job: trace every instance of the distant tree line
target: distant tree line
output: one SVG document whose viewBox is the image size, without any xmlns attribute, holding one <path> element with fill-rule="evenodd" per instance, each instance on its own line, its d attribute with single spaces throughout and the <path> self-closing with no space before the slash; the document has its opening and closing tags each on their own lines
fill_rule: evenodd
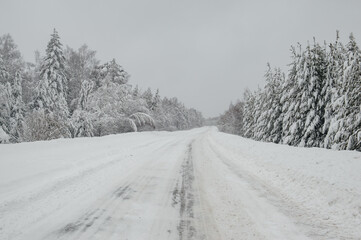
<svg viewBox="0 0 361 240">
<path fill-rule="evenodd" d="M 239 135 L 259 141 L 271 142 L 304 147 L 318 147 L 342 150 L 354 150 L 361 151 L 361 52 L 352 33 L 346 46 L 340 42 L 337 31 L 337 37 L 335 42 L 328 45 L 320 44 L 315 41 L 304 49 L 300 46 L 291 48 L 292 57 L 287 76 L 278 68 L 272 69 L 269 65 L 265 77 L 266 84 L 263 88 L 253 92 L 246 90 L 242 101 L 230 105 L 229 109 L 221 116 L 218 124 L 221 131 Z"/>
<path fill-rule="evenodd" d="M 96 58 L 96 52 L 84 45 L 77 50 L 67 47 L 63 49 L 58 33 L 55 28 L 47 47 L 45 56 L 41 57 L 38 51 L 36 55 L 35 63 L 25 63 L 11 36 L 7 34 L 0 37 L 0 143 L 14 143 L 28 141 L 46 140 L 60 138 L 88 137 L 136 131 L 153 130 L 181 130 L 202 126 L 204 119 L 199 111 L 187 108 L 176 98 L 162 98 L 159 94 L 159 89 L 154 93 L 149 89 L 143 92 L 137 86 L 133 87 L 128 83 L 129 75 L 114 59 L 109 62 L 102 64 Z"/>
</svg>

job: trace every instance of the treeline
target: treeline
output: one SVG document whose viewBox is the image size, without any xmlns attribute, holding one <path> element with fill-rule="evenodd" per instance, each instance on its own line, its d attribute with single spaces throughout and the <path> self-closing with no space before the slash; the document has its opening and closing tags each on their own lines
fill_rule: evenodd
<svg viewBox="0 0 361 240">
<path fill-rule="evenodd" d="M 148 130 L 181 130 L 202 126 L 204 120 L 201 113 L 194 109 L 188 109 L 176 98 L 163 98 L 159 95 L 159 91 L 153 92 L 149 89 L 144 92 L 128 83 L 129 75 L 114 59 L 102 65 L 96 57 L 96 52 L 84 45 L 77 50 L 67 47 L 63 50 L 58 33 L 54 30 L 43 58 L 37 51 L 35 63 L 25 63 L 10 34 L 0 37 L 0 143 L 14 143 L 28 141 L 46 140 L 59 138 L 103 136 L 109 134 Z"/>
<path fill-rule="evenodd" d="M 315 41 L 304 49 L 299 44 L 297 48 L 291 47 L 292 59 L 287 75 L 281 72 L 279 68 L 272 69 L 269 65 L 265 77 L 265 87 L 254 92 L 245 91 L 243 100 L 231 105 L 228 110 L 220 118 L 218 124 L 221 131 L 239 135 L 256 140 L 270 142 L 286 144 L 294 146 L 331 148 L 341 150 L 354 150 L 361 151 L 361 52 L 352 34 L 350 35 L 348 43 L 344 45 L 339 41 L 338 32 L 336 41 L 330 45 L 320 44 Z"/>
</svg>

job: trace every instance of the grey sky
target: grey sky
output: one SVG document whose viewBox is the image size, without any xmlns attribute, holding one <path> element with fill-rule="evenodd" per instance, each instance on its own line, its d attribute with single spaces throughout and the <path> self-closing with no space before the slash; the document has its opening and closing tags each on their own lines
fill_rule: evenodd
<svg viewBox="0 0 361 240">
<path fill-rule="evenodd" d="M 266 69 L 266 63 L 270 62 L 273 67 L 278 66 L 286 70 L 290 59 L 290 46 L 299 42 L 304 45 L 315 36 L 318 41 L 334 41 L 336 28 L 341 31 L 341 39 L 346 42 L 349 34 L 353 32 L 358 43 L 361 37 L 361 1 L 345 0 L 341 1 L 324 0 L 272 1 L 268 0 L 256 1 L 173 0 L 100 0 L 96 1 L 92 0 L 0 0 L 0 34 L 11 33 L 26 61 L 33 61 L 35 49 L 44 52 L 54 26 L 58 30 L 62 43 L 76 49 L 85 43 L 92 49 L 97 51 L 97 57 L 103 62 L 116 58 L 118 62 L 132 75 L 130 84 L 137 84 L 143 89 L 150 87 L 154 89 L 159 88 L 162 96 L 176 96 L 189 107 L 194 107 L 202 111 L 205 116 L 216 116 L 228 108 L 229 103 L 241 97 L 245 88 L 256 89 L 257 85 L 263 86 L 264 82 L 263 76 Z"/>
</svg>

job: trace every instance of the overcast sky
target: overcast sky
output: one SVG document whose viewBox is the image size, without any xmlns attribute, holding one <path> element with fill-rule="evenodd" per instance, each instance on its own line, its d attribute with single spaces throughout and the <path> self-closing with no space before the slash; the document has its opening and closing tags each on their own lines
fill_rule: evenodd
<svg viewBox="0 0 361 240">
<path fill-rule="evenodd" d="M 99 0 L 0 0 L 0 35 L 10 33 L 27 61 L 34 61 L 34 51 L 38 50 L 43 54 L 53 28 L 58 30 L 62 43 L 76 49 L 85 43 L 92 49 L 97 51 L 97 56 L 103 63 L 114 58 L 131 74 L 130 84 L 137 84 L 143 89 L 150 87 L 154 89 L 159 88 L 162 96 L 176 96 L 189 107 L 193 107 L 203 112 L 206 117 L 218 115 L 228 108 L 230 102 L 241 98 L 244 89 L 249 88 L 253 90 L 264 84 L 264 77 L 267 61 L 274 67 L 280 67 L 286 71 L 290 58 L 290 46 L 299 42 L 304 45 L 315 36 L 318 41 L 334 42 L 336 29 L 341 30 L 341 40 L 347 41 L 349 33 L 353 32 L 359 44 L 361 36 L 361 1 L 345 0 L 296 0 L 258 1 L 228 0 Z"/>
</svg>

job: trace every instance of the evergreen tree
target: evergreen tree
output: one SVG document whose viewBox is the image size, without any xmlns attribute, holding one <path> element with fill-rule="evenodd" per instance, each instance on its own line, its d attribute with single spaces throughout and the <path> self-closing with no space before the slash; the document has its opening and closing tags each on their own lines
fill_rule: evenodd
<svg viewBox="0 0 361 240">
<path fill-rule="evenodd" d="M 18 71 L 15 75 L 15 79 L 14 79 L 11 91 L 11 95 L 10 116 L 10 129 L 11 141 L 14 142 L 20 142 L 23 140 L 24 132 L 24 104 L 22 98 L 22 88 L 21 86 L 22 78 L 19 72 Z"/>
<path fill-rule="evenodd" d="M 282 122 L 283 118 L 282 114 L 281 95 L 281 86 L 284 81 L 284 76 L 279 68 L 278 68 L 271 72 L 266 75 L 266 83 L 265 90 L 267 95 L 266 96 L 265 106 L 266 118 L 267 125 L 265 132 L 266 137 L 262 140 L 278 143 L 281 141 L 283 129 L 282 131 Z M 268 71 L 271 71 L 270 66 Z"/>
<path fill-rule="evenodd" d="M 351 33 L 349 42 L 346 46 L 346 60 L 343 67 L 342 85 L 339 99 L 336 101 L 339 107 L 339 111 L 336 116 L 335 127 L 335 131 L 336 133 L 333 140 L 333 148 L 339 149 L 360 150 L 360 144 L 361 118 L 360 112 L 361 100 L 361 54 L 359 49 L 352 34 Z"/>
<path fill-rule="evenodd" d="M 245 101 L 244 108 L 244 114 L 243 123 L 244 133 L 244 137 L 251 138 L 253 138 L 255 133 L 254 128 L 255 130 L 255 124 L 256 120 L 254 115 L 255 105 L 255 95 L 253 94 L 247 89 L 244 94 L 244 103 Z"/>
<path fill-rule="evenodd" d="M 255 100 L 254 113 L 253 111 L 255 122 L 254 131 L 254 135 L 253 139 L 260 141 L 265 141 L 265 139 L 269 136 L 265 135 L 267 134 L 266 130 L 267 126 L 267 112 L 265 108 L 266 102 L 266 92 L 261 90 L 260 88 L 256 91 L 255 96 Z"/>
<path fill-rule="evenodd" d="M 295 146 L 299 144 L 301 140 L 302 136 L 302 131 L 304 128 L 305 116 L 305 112 L 301 111 L 302 95 L 303 97 L 302 86 L 306 86 L 303 75 L 303 71 L 305 62 L 305 57 L 304 52 L 301 51 L 301 46 L 299 46 L 299 53 L 296 53 L 295 49 L 292 47 L 293 59 L 289 75 L 283 89 L 284 95 L 281 100 L 281 104 L 284 106 L 282 110 L 283 112 L 283 143 L 286 144 Z"/>
<path fill-rule="evenodd" d="M 301 111 L 303 111 L 306 117 L 302 134 L 302 139 L 300 143 L 301 146 L 312 147 L 318 147 L 322 145 L 324 138 L 322 130 L 324 122 L 325 106 L 325 101 L 323 88 L 326 84 L 326 71 L 327 67 L 326 58 L 326 50 L 316 43 L 315 43 L 312 49 L 307 48 L 307 54 L 303 76 L 304 78 L 303 84 L 301 89 L 303 93 L 302 98 Z"/>
<path fill-rule="evenodd" d="M 235 104 L 231 103 L 228 110 L 220 117 L 218 122 L 217 124 L 219 127 L 221 131 L 233 134 L 239 135 L 243 135 L 243 131 L 244 131 L 243 127 L 244 109 L 243 111 L 244 106 L 244 102 L 239 101 Z"/>
<path fill-rule="evenodd" d="M 8 34 L 7 34 L 0 37 L 0 55 L 1 60 L 0 65 L 1 65 L 0 69 L 7 72 L 6 76 L 0 74 L 0 80 L 4 85 L 6 82 L 10 82 L 12 84 L 15 77 L 16 72 L 22 71 L 24 67 L 24 62 L 22 58 L 21 54 L 17 48 L 17 46 L 14 41 L 12 37 Z"/>
<path fill-rule="evenodd" d="M 67 86 L 68 82 L 65 71 L 65 59 L 62 50 L 62 44 L 60 43 L 60 39 L 55 28 L 47 47 L 46 56 L 40 70 L 40 76 L 41 78 L 36 89 L 36 97 L 31 105 L 34 110 L 39 112 L 36 116 L 48 120 L 52 123 L 46 124 L 49 128 L 47 132 L 52 134 L 43 137 L 46 139 L 49 138 L 70 137 L 69 125 L 69 112 L 66 99 L 67 95 Z"/>
<path fill-rule="evenodd" d="M 0 143 L 9 143 L 11 137 L 10 136 L 10 118 L 11 98 L 11 87 L 9 82 L 7 82 L 4 86 L 1 82 L 0 85 Z"/>
<path fill-rule="evenodd" d="M 333 143 L 333 139 L 337 131 L 336 127 L 340 111 L 339 105 L 337 103 L 337 99 L 339 99 L 341 93 L 340 91 L 342 87 L 342 79 L 341 79 L 343 68 L 343 64 L 345 61 L 345 50 L 343 46 L 339 41 L 339 34 L 337 31 L 336 41 L 329 46 L 330 51 L 327 56 L 327 60 L 326 83 L 323 90 L 324 94 L 325 104 L 324 125 L 322 131 L 325 136 L 324 141 L 322 146 L 326 148 L 331 148 Z"/>
<path fill-rule="evenodd" d="M 0 56 L 0 78 L 3 79 L 7 79 L 9 74 L 8 73 L 6 70 L 3 59 L 1 53 Z"/>
</svg>

